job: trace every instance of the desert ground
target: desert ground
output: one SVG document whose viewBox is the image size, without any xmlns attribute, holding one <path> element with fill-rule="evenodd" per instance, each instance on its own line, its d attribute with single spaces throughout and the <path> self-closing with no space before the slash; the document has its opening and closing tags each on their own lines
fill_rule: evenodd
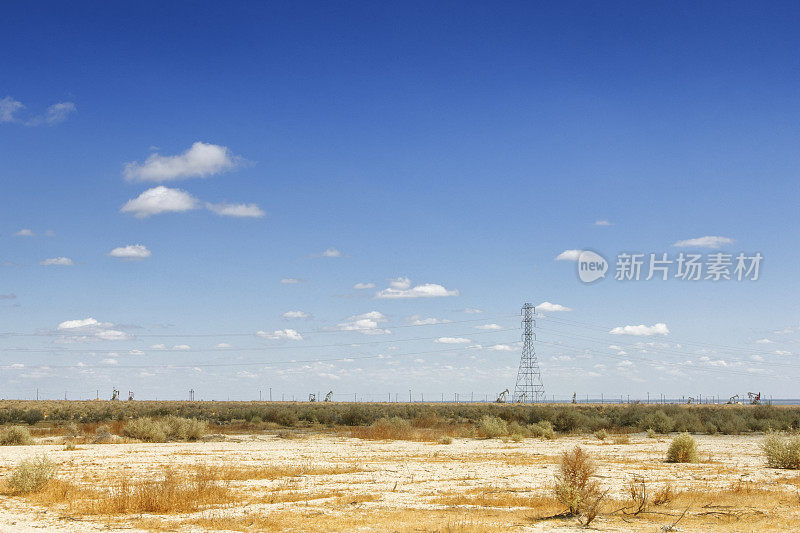
<svg viewBox="0 0 800 533">
<path fill-rule="evenodd" d="M 672 436 L 637 433 L 625 437 L 561 436 L 551 440 L 532 438 L 453 438 L 451 443 L 353 438 L 348 432 L 264 431 L 256 434 L 208 435 L 199 442 L 147 443 L 120 441 L 106 444 L 80 443 L 68 450 L 62 437 L 39 438 L 36 445 L 0 447 L 0 476 L 7 477 L 21 460 L 46 454 L 58 467 L 55 479 L 44 491 L 21 495 L 5 491 L 0 498 L 0 531 L 245 531 L 583 531 L 582 519 L 564 514 L 564 506 L 554 499 L 553 485 L 563 453 L 579 445 L 596 463 L 596 479 L 604 496 L 590 528 L 599 531 L 787 531 L 800 529 L 800 478 L 797 471 L 768 468 L 760 446 L 764 435 L 719 436 L 696 435 L 700 462 L 688 464 L 667 463 L 664 458 Z M 144 497 L 173 499 L 178 503 L 166 508 L 136 506 Z M 633 497 L 632 486 L 646 493 L 644 509 Z M 143 494 L 149 486 L 156 494 Z"/>
</svg>

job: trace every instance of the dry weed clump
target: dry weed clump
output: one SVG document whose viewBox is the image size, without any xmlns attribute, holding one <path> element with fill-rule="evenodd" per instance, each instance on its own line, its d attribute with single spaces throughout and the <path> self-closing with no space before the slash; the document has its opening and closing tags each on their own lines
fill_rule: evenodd
<svg viewBox="0 0 800 533">
<path fill-rule="evenodd" d="M 36 457 L 23 460 L 16 466 L 7 480 L 7 483 L 12 492 L 18 494 L 26 494 L 36 492 L 42 490 L 55 476 L 59 467 L 45 455 L 41 455 Z"/>
<path fill-rule="evenodd" d="M 769 433 L 761 445 L 762 450 L 766 456 L 768 466 L 772 468 L 791 469 L 800 469 L 800 436 L 785 438 L 775 433 Z"/>
<path fill-rule="evenodd" d="M 676 463 L 693 463 L 698 462 L 698 457 L 696 441 L 689 433 L 685 432 L 674 437 L 668 449 L 666 458 L 667 462 Z"/>
<path fill-rule="evenodd" d="M 30 445 L 34 442 L 28 429 L 21 426 L 13 426 L 3 429 L 0 433 L 0 445 Z"/>
<path fill-rule="evenodd" d="M 607 431 L 604 429 L 600 429 L 595 432 L 594 435 L 596 438 L 602 441 L 606 439 L 609 435 Z"/>
<path fill-rule="evenodd" d="M 508 426 L 506 422 L 500 418 L 486 415 L 480 419 L 478 427 L 478 434 L 485 438 L 494 438 L 506 435 L 508 434 Z"/>
<path fill-rule="evenodd" d="M 559 472 L 556 476 L 555 491 L 556 500 L 568 508 L 569 515 L 578 515 L 591 511 L 592 506 L 596 507 L 602 497 L 598 484 L 593 478 L 596 472 L 596 466 L 591 457 L 577 445 L 573 450 L 564 452 L 561 459 Z"/>
<path fill-rule="evenodd" d="M 114 437 L 108 425 L 101 425 L 95 429 L 93 440 L 94 443 L 108 443 L 112 441 Z"/>
<path fill-rule="evenodd" d="M 188 441 L 194 441 L 199 439 L 207 433 L 207 422 L 198 420 L 174 416 L 168 416 L 160 419 L 154 419 L 146 417 L 130 420 L 123 428 L 123 433 L 128 437 L 147 442 Z"/>
</svg>

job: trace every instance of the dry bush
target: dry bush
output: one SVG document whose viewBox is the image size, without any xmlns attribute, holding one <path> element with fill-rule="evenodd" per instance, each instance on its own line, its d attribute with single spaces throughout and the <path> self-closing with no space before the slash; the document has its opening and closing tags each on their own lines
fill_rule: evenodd
<svg viewBox="0 0 800 533">
<path fill-rule="evenodd" d="M 593 478 L 596 472 L 596 466 L 591 457 L 578 446 L 571 451 L 564 452 L 561 459 L 559 472 L 556 476 L 555 493 L 557 500 L 568 508 L 568 512 L 572 515 L 579 515 L 588 508 L 600 495 L 598 484 Z"/>
<path fill-rule="evenodd" d="M 22 460 L 13 470 L 7 481 L 9 487 L 13 493 L 22 494 L 26 494 L 42 490 L 55 476 L 58 469 L 57 465 L 45 455 L 41 455 L 34 458 Z"/>
<path fill-rule="evenodd" d="M 518 433 L 512 433 L 510 437 L 513 442 L 519 442 L 523 441 L 524 437 L 522 434 Z"/>
<path fill-rule="evenodd" d="M 554 439 L 556 435 L 551 422 L 546 420 L 544 420 L 528 426 L 529 433 L 534 437 L 547 439 L 548 440 Z"/>
<path fill-rule="evenodd" d="M 13 426 L 3 429 L 0 433 L 0 445 L 30 445 L 34 442 L 28 429 L 21 426 Z"/>
<path fill-rule="evenodd" d="M 652 439 L 657 438 L 657 435 L 655 431 L 651 428 L 649 428 L 646 433 L 646 435 L 647 437 Z"/>
<path fill-rule="evenodd" d="M 631 444 L 631 442 L 630 437 L 626 434 L 622 434 L 624 435 L 617 435 L 613 437 L 612 442 L 617 445 L 624 445 Z"/>
<path fill-rule="evenodd" d="M 594 434 L 595 437 L 600 440 L 605 440 L 609 436 L 608 432 L 604 429 L 598 429 Z"/>
<path fill-rule="evenodd" d="M 628 508 L 631 511 L 625 511 L 626 513 L 635 516 L 645 511 L 649 503 L 649 496 L 645 479 L 643 478 L 636 478 L 630 483 L 628 492 L 629 498 Z"/>
<path fill-rule="evenodd" d="M 358 465 L 325 465 L 317 466 L 309 464 L 302 465 L 282 465 L 248 466 L 222 465 L 215 468 L 216 475 L 222 480 L 227 481 L 272 480 L 287 477 L 296 477 L 310 475 L 333 475 L 353 473 L 363 471 Z"/>
<path fill-rule="evenodd" d="M 438 441 L 439 444 L 447 445 L 452 444 L 453 440 L 452 437 L 446 435 L 439 438 Z"/>
<path fill-rule="evenodd" d="M 77 447 L 74 441 L 70 440 L 65 443 L 64 450 L 67 451 L 73 451 L 77 449 Z"/>
<path fill-rule="evenodd" d="M 93 440 L 94 443 L 107 443 L 113 441 L 113 435 L 110 429 L 107 425 L 101 425 L 95 429 Z"/>
<path fill-rule="evenodd" d="M 478 431 L 479 435 L 485 438 L 494 438 L 506 435 L 508 434 L 508 427 L 506 422 L 499 418 L 488 415 L 484 415 L 481 419 L 478 425 Z"/>
<path fill-rule="evenodd" d="M 351 434 L 358 438 L 373 440 L 413 440 L 413 436 L 417 433 L 412 427 L 408 420 L 397 417 L 379 419 L 367 427 L 356 427 L 351 430 Z"/>
<path fill-rule="evenodd" d="M 698 461 L 697 445 L 695 439 L 689 433 L 685 432 L 674 437 L 668 449 L 666 458 L 667 462 L 678 463 L 693 463 Z"/>
<path fill-rule="evenodd" d="M 654 505 L 659 506 L 667 504 L 673 500 L 676 496 L 676 492 L 675 487 L 671 484 L 666 484 L 660 489 L 655 493 L 652 500 Z"/>
<path fill-rule="evenodd" d="M 800 436 L 785 438 L 775 433 L 769 433 L 761 445 L 762 450 L 766 456 L 768 466 L 772 468 L 791 469 L 800 469 Z"/>
<path fill-rule="evenodd" d="M 174 416 L 168 416 L 160 419 L 154 419 L 146 417 L 131 420 L 125 424 L 122 431 L 125 435 L 135 439 L 147 442 L 190 441 L 194 441 L 199 439 L 207 433 L 207 422 L 198 420 Z"/>
</svg>

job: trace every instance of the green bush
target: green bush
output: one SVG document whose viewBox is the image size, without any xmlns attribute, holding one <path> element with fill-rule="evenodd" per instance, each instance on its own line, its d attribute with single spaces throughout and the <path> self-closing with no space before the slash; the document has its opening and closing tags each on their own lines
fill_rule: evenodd
<svg viewBox="0 0 800 533">
<path fill-rule="evenodd" d="M 696 440 L 688 433 L 684 432 L 674 437 L 667 451 L 667 462 L 678 463 L 693 463 L 698 461 Z"/>
<path fill-rule="evenodd" d="M 93 440 L 94 443 L 110 443 L 113 439 L 113 435 L 108 425 L 101 425 L 95 429 Z"/>
<path fill-rule="evenodd" d="M 443 436 L 438 439 L 438 443 L 440 444 L 447 445 L 452 444 L 453 440 L 452 437 L 447 436 Z"/>
<path fill-rule="evenodd" d="M 598 429 L 594 434 L 595 437 L 600 440 L 605 440 L 609 436 L 608 432 L 604 429 Z"/>
<path fill-rule="evenodd" d="M 54 478 L 57 471 L 57 465 L 44 455 L 30 459 L 26 459 L 20 462 L 14 469 L 8 479 L 8 485 L 14 492 L 24 494 L 38 491 L 44 488 L 50 480 Z"/>
<path fill-rule="evenodd" d="M 481 420 L 478 428 L 479 434 L 487 438 L 494 438 L 508 434 L 508 430 L 507 423 L 503 420 L 499 418 L 487 415 L 485 415 Z"/>
<path fill-rule="evenodd" d="M 207 433 L 207 422 L 173 416 L 169 416 L 161 419 L 143 418 L 130 420 L 123 428 L 123 433 L 129 437 L 147 442 L 186 441 L 198 440 Z"/>
<path fill-rule="evenodd" d="M 784 438 L 774 433 L 770 433 L 764 440 L 761 447 L 766 456 L 768 466 L 772 468 L 793 469 L 800 469 L 800 437 Z"/>
<path fill-rule="evenodd" d="M 21 426 L 13 426 L 3 429 L 0 433 L 0 445 L 30 445 L 34 442 L 28 429 Z"/>
<path fill-rule="evenodd" d="M 551 423 L 547 420 L 543 420 L 535 424 L 529 425 L 528 428 L 530 435 L 534 437 L 550 440 L 555 438 L 555 432 Z"/>
<path fill-rule="evenodd" d="M 669 433 L 673 428 L 674 422 L 663 410 L 659 409 L 658 410 L 645 416 L 642 422 L 642 427 L 646 429 L 652 429 L 656 432 L 662 434 Z"/>
</svg>

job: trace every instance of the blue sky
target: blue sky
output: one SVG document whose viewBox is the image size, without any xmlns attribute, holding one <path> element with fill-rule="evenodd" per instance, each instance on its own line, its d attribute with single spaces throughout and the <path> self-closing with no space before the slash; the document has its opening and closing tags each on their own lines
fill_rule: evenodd
<svg viewBox="0 0 800 533">
<path fill-rule="evenodd" d="M 795 396 L 800 363 L 798 292 L 798 154 L 800 9 L 791 3 L 663 3 L 644 7 L 638 3 L 345 3 L 138 3 L 131 5 L 41 3 L 5 6 L 0 41 L 0 262 L 0 333 L 0 381 L 6 397 L 86 397 L 118 387 L 142 398 L 184 398 L 191 387 L 203 398 L 253 399 L 261 389 L 299 398 L 333 389 L 337 399 L 424 395 L 492 395 L 513 385 L 519 354 L 518 309 L 525 300 L 570 308 L 540 307 L 537 348 L 548 395 L 732 394 L 755 389 L 774 396 Z M 721 252 L 764 255 L 758 281 L 614 281 L 612 265 L 618 253 Z M 554 259 L 566 250 L 594 249 L 612 262 L 610 276 L 589 286 L 579 282 L 574 261 Z M 612 328 L 655 324 L 644 335 L 611 335 Z M 707 236 L 724 238 L 699 247 L 673 244 Z M 402 298 L 382 298 L 391 282 Z M 450 323 L 414 325 L 429 318 Z M 284 318 L 292 310 L 309 317 Z"/>
</svg>

